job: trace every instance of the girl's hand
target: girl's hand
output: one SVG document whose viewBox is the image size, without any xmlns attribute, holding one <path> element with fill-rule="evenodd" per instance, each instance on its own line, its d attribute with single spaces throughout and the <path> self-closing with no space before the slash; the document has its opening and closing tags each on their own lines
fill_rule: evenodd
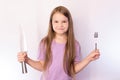
<svg viewBox="0 0 120 80">
<path fill-rule="evenodd" d="M 80 62 L 76 64 L 75 65 L 75 72 L 78 73 L 79 72 L 89 64 L 90 62 L 99 58 L 100 54 L 99 50 L 93 50 L 87 57 Z"/>
<path fill-rule="evenodd" d="M 19 62 L 24 62 L 25 60 L 25 63 L 28 57 L 26 52 L 19 52 L 17 56 Z"/>
<path fill-rule="evenodd" d="M 98 50 L 93 50 L 87 57 L 87 59 L 91 61 L 95 60 L 99 58 L 100 54 L 99 50 L 97 49 Z"/>
</svg>

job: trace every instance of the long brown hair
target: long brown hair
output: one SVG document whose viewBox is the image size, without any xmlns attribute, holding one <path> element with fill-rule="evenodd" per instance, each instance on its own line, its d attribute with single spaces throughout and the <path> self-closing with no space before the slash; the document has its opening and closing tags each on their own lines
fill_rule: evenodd
<svg viewBox="0 0 120 80">
<path fill-rule="evenodd" d="M 76 52 L 75 47 L 75 41 L 73 29 L 73 23 L 71 15 L 68 9 L 62 6 L 59 6 L 57 7 L 52 11 L 49 22 L 48 34 L 47 35 L 42 41 L 44 42 L 46 50 L 45 59 L 44 70 L 46 70 L 50 64 L 52 60 L 51 48 L 51 44 L 55 36 L 55 33 L 52 26 L 52 21 L 53 15 L 57 12 L 61 13 L 62 14 L 68 18 L 68 23 L 69 21 L 68 26 L 69 24 L 68 31 L 66 32 L 67 36 L 67 40 L 65 48 L 65 51 L 63 63 L 64 70 L 69 76 L 73 77 L 75 73 L 74 58 L 75 60 L 75 50 Z"/>
</svg>

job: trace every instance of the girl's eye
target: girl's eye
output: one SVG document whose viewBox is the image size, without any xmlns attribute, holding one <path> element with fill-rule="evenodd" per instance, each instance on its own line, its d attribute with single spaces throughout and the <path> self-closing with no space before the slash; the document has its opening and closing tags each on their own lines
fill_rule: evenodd
<svg viewBox="0 0 120 80">
<path fill-rule="evenodd" d="M 63 21 L 63 23 L 66 23 L 68 21 Z"/>
<path fill-rule="evenodd" d="M 58 21 L 54 21 L 54 23 L 58 23 Z"/>
</svg>

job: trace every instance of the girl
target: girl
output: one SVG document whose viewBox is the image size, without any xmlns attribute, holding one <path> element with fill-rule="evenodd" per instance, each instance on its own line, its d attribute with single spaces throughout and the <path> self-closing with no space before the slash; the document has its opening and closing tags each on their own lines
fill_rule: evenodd
<svg viewBox="0 0 120 80">
<path fill-rule="evenodd" d="M 75 40 L 73 29 L 73 23 L 71 15 L 67 8 L 66 8 L 62 6 L 57 6 L 52 12 L 50 18 L 49 24 L 49 28 L 47 36 L 42 39 L 39 46 L 39 52 L 38 61 L 35 61 L 31 59 L 28 57 L 26 52 L 19 52 L 18 55 L 18 61 L 20 62 L 24 61 L 29 65 L 34 68 L 45 73 L 44 76 L 44 80 L 71 80 L 74 78 L 75 74 L 79 72 L 92 61 L 98 59 L 100 54 L 98 49 L 91 52 L 88 56 L 81 61 L 80 60 L 80 47 L 79 43 Z"/>
</svg>

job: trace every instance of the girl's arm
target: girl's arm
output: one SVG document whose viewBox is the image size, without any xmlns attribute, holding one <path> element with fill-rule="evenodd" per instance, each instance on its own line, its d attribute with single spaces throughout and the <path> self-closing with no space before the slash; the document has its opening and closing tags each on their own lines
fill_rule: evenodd
<svg viewBox="0 0 120 80">
<path fill-rule="evenodd" d="M 99 50 L 95 50 L 93 51 L 85 58 L 80 62 L 76 64 L 75 65 L 75 73 L 78 73 L 79 72 L 87 66 L 90 62 L 95 60 L 99 58 L 100 55 Z"/>
<path fill-rule="evenodd" d="M 42 71 L 43 71 L 43 67 L 44 61 L 35 61 L 29 58 L 25 61 L 25 62 L 32 67 L 37 70 Z"/>
<path fill-rule="evenodd" d="M 18 54 L 18 61 L 21 62 L 25 61 L 25 62 L 33 68 L 40 71 L 44 71 L 43 70 L 44 61 L 35 61 L 31 59 L 28 57 L 26 52 L 21 52 L 19 53 Z"/>
</svg>

